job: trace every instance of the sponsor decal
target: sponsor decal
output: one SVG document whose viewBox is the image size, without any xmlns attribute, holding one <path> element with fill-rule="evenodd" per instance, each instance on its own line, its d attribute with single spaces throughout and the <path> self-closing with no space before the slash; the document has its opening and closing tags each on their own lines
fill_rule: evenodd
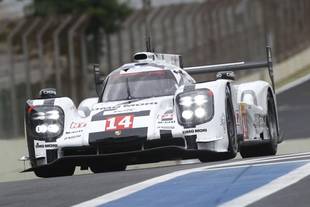
<svg viewBox="0 0 310 207">
<path fill-rule="evenodd" d="M 74 129 L 83 128 L 87 126 L 87 123 L 82 122 L 80 123 L 72 122 L 70 126 L 70 129 Z"/>
<path fill-rule="evenodd" d="M 134 110 L 131 108 L 128 109 L 116 110 L 111 113 L 115 113 L 113 114 L 121 113 L 125 113 L 128 112 L 126 113 L 131 112 Z M 105 113 L 104 112 L 104 114 L 105 114 Z"/>
<path fill-rule="evenodd" d="M 42 144 L 36 143 L 35 148 L 56 148 L 59 146 L 56 144 Z"/>
<path fill-rule="evenodd" d="M 171 130 L 176 128 L 173 126 L 158 126 L 157 129 L 164 129 Z"/>
<path fill-rule="evenodd" d="M 125 116 L 117 116 L 106 119 L 106 123 L 105 128 L 106 131 L 111 130 L 120 130 L 124 129 L 133 128 L 134 115 L 127 115 Z"/>
<path fill-rule="evenodd" d="M 119 136 L 123 133 L 119 130 L 117 130 L 116 132 L 115 130 L 115 135 L 118 136 Z"/>
<path fill-rule="evenodd" d="M 220 127 L 221 125 L 225 134 L 226 132 L 226 117 L 224 113 L 223 113 L 221 117 Z"/>
<path fill-rule="evenodd" d="M 116 106 L 106 107 L 95 108 L 95 110 L 102 110 L 106 111 L 115 110 L 121 107 L 120 105 Z"/>
<path fill-rule="evenodd" d="M 67 131 L 66 134 L 71 134 L 80 133 L 84 131 L 82 130 L 77 130 L 75 131 Z"/>
<path fill-rule="evenodd" d="M 72 135 L 74 136 L 69 136 L 64 138 L 64 140 L 75 139 L 76 138 L 80 138 L 82 136 L 80 135 Z"/>
<path fill-rule="evenodd" d="M 116 114 L 114 113 L 106 114 L 105 111 L 97 113 L 98 114 L 93 115 L 91 121 L 98 121 L 110 119 L 112 117 L 118 117 L 131 116 L 138 117 L 145 116 L 149 116 L 150 114 L 150 110 L 144 110 L 146 111 L 141 111 L 125 113 L 120 113 Z"/>
<path fill-rule="evenodd" d="M 150 105 L 156 105 L 159 103 L 155 102 L 148 102 L 144 103 L 135 103 L 120 105 L 108 107 L 100 107 L 93 109 L 96 110 L 102 110 L 107 111 L 116 110 L 122 107 L 124 108 L 129 107 L 145 106 Z"/>
<path fill-rule="evenodd" d="M 185 130 L 184 129 L 183 134 L 188 134 L 199 133 L 203 133 L 207 132 L 207 129 L 191 129 L 189 130 Z"/>
<path fill-rule="evenodd" d="M 238 111 L 237 109 L 235 117 L 236 119 L 236 126 L 241 126 L 241 122 L 239 109 Z"/>
<path fill-rule="evenodd" d="M 161 124 L 172 124 L 177 123 L 173 120 L 169 121 L 159 121 L 156 123 Z"/>
<path fill-rule="evenodd" d="M 254 127 L 257 128 L 265 127 L 265 125 L 264 116 L 263 116 L 259 114 L 255 114 L 255 120 Z"/>
<path fill-rule="evenodd" d="M 162 115 L 161 118 L 162 121 L 169 121 L 173 120 L 173 113 L 166 113 Z"/>
<path fill-rule="evenodd" d="M 131 107 L 144 106 L 153 105 L 157 105 L 157 102 L 145 102 L 147 103 L 142 103 L 128 104 L 123 105 L 123 107 Z"/>
</svg>

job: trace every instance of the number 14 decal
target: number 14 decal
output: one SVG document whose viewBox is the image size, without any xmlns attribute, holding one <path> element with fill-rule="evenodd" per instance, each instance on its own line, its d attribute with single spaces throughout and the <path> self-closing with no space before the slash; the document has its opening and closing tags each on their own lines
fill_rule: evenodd
<svg viewBox="0 0 310 207">
<path fill-rule="evenodd" d="M 133 124 L 134 116 L 132 115 L 129 115 L 125 116 L 119 116 L 113 117 L 106 119 L 106 123 L 105 130 L 120 130 L 129 128 L 133 128 Z"/>
</svg>

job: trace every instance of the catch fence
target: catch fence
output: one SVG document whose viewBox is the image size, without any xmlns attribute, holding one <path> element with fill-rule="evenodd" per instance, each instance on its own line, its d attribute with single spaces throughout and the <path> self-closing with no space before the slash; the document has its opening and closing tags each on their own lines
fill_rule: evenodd
<svg viewBox="0 0 310 207">
<path fill-rule="evenodd" d="M 102 35 L 102 55 L 99 62 L 103 72 L 107 74 L 124 63 L 131 62 L 133 53 L 145 50 L 145 29 L 147 24 L 151 35 L 154 48 L 156 52 L 167 53 L 177 53 L 183 55 L 185 66 L 212 64 L 244 60 L 253 61 L 265 58 L 265 46 L 267 42 L 272 45 L 275 60 L 279 62 L 308 47 L 310 39 L 310 1 L 304 0 L 208 0 L 202 3 L 192 3 L 167 6 L 135 11 L 124 21 L 120 30 L 116 33 Z M 56 88 L 59 95 L 71 97 L 77 105 L 84 98 L 94 96 L 94 86 L 92 74 L 88 67 L 94 58 L 96 52 L 89 43 L 93 35 L 87 35 L 86 30 L 91 20 L 87 15 L 68 15 L 64 16 L 30 17 L 15 21 L 1 20 L 0 26 L 0 138 L 17 136 L 23 134 L 23 115 L 25 100 L 36 96 L 40 88 L 51 87 Z"/>
</svg>

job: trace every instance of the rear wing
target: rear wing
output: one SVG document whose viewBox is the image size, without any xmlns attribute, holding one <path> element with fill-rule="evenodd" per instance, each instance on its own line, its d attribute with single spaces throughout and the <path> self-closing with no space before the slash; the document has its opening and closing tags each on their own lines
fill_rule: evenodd
<svg viewBox="0 0 310 207">
<path fill-rule="evenodd" d="M 197 74 L 202 74 L 214 72 L 228 71 L 226 70 L 233 71 L 249 70 L 260 69 L 268 69 L 269 78 L 270 78 L 273 90 L 275 91 L 274 75 L 273 70 L 272 55 L 272 51 L 270 46 L 266 46 L 266 61 L 256 62 L 247 63 L 243 62 L 228 63 L 224 64 L 212 65 L 201 66 L 193 67 L 187 67 L 183 68 L 186 72 L 192 75 Z"/>
</svg>

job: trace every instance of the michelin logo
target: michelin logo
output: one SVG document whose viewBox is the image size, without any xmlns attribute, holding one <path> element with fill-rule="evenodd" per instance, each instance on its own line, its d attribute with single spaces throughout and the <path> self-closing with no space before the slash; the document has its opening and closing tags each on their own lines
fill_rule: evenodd
<svg viewBox="0 0 310 207">
<path fill-rule="evenodd" d="M 35 148 L 56 148 L 59 146 L 56 144 L 42 144 L 36 143 Z"/>
<path fill-rule="evenodd" d="M 203 133 L 207 132 L 207 129 L 189 129 L 191 130 L 187 130 L 183 131 L 183 134 L 192 134 L 199 133 Z"/>
</svg>

